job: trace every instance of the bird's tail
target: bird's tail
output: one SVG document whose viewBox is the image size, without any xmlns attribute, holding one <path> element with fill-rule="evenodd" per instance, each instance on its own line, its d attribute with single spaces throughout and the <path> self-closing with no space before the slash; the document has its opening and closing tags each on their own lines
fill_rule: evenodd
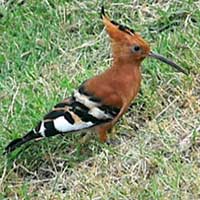
<svg viewBox="0 0 200 200">
<path fill-rule="evenodd" d="M 13 151 L 17 148 L 21 146 L 23 144 L 29 141 L 34 139 L 39 138 L 42 136 L 34 132 L 34 130 L 31 130 L 31 131 L 27 133 L 24 137 L 16 139 L 9 143 L 5 149 L 4 154 L 5 154 L 9 153 Z"/>
</svg>

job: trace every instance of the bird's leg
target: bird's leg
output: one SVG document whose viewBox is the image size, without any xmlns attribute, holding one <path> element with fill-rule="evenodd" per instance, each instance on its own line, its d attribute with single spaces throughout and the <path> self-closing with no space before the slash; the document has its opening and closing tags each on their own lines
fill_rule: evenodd
<svg viewBox="0 0 200 200">
<path fill-rule="evenodd" d="M 99 128 L 98 132 L 100 141 L 103 143 L 107 141 L 107 133 L 105 128 L 101 127 L 102 128 Z"/>
<path fill-rule="evenodd" d="M 120 111 L 117 116 L 113 119 L 111 123 L 111 127 L 115 125 L 115 124 L 123 114 L 127 111 L 129 103 L 128 105 L 128 103 L 124 103 L 121 109 L 120 110 Z M 124 102 L 126 102 L 125 100 Z"/>
<path fill-rule="evenodd" d="M 96 127 L 96 130 L 99 135 L 99 138 L 102 143 L 106 142 L 107 140 L 107 133 L 112 127 L 112 123 L 107 123 L 107 124 Z"/>
</svg>

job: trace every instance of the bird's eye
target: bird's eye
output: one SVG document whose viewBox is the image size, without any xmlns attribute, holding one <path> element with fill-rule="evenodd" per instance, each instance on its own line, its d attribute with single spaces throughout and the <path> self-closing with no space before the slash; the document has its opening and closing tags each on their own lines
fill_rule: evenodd
<svg viewBox="0 0 200 200">
<path fill-rule="evenodd" d="M 135 45 L 132 49 L 133 52 L 137 52 L 140 51 L 141 48 L 139 47 L 141 46 Z"/>
</svg>

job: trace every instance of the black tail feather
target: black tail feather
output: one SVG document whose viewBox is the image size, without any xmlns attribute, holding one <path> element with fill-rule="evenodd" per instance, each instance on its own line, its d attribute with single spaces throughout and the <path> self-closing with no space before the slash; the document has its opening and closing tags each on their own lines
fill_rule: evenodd
<svg viewBox="0 0 200 200">
<path fill-rule="evenodd" d="M 37 134 L 36 135 L 32 129 L 31 131 L 27 133 L 24 137 L 16 139 L 10 142 L 6 148 L 5 149 L 4 154 L 5 154 L 9 153 L 13 151 L 17 148 L 21 146 L 23 144 L 31 140 L 41 137 L 41 135 Z"/>
</svg>

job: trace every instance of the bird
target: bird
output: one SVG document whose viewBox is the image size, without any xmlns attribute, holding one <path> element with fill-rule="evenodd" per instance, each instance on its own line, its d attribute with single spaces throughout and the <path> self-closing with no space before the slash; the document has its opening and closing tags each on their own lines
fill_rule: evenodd
<svg viewBox="0 0 200 200">
<path fill-rule="evenodd" d="M 6 147 L 4 153 L 7 154 L 24 144 L 32 140 L 36 141 L 44 138 L 61 134 L 61 135 L 65 134 L 93 128 L 95 132 L 99 135 L 99 139 L 102 143 L 107 141 L 107 133 L 117 122 L 128 109 L 132 102 L 139 92 L 142 78 L 141 71 L 141 64 L 144 59 L 150 57 L 157 59 L 171 66 L 180 72 L 187 74 L 185 70 L 174 62 L 157 53 L 152 51 L 148 42 L 143 39 L 141 35 L 134 30 L 126 26 L 120 24 L 110 19 L 105 13 L 104 7 L 102 5 L 101 12 L 101 17 L 107 33 L 110 39 L 111 43 L 113 61 L 110 67 L 100 74 L 90 78 L 82 83 L 72 94 L 61 102 L 54 106 L 52 110 L 45 115 L 41 121 L 39 121 L 35 128 L 26 133 L 22 138 L 18 138 L 10 142 Z"/>
</svg>

